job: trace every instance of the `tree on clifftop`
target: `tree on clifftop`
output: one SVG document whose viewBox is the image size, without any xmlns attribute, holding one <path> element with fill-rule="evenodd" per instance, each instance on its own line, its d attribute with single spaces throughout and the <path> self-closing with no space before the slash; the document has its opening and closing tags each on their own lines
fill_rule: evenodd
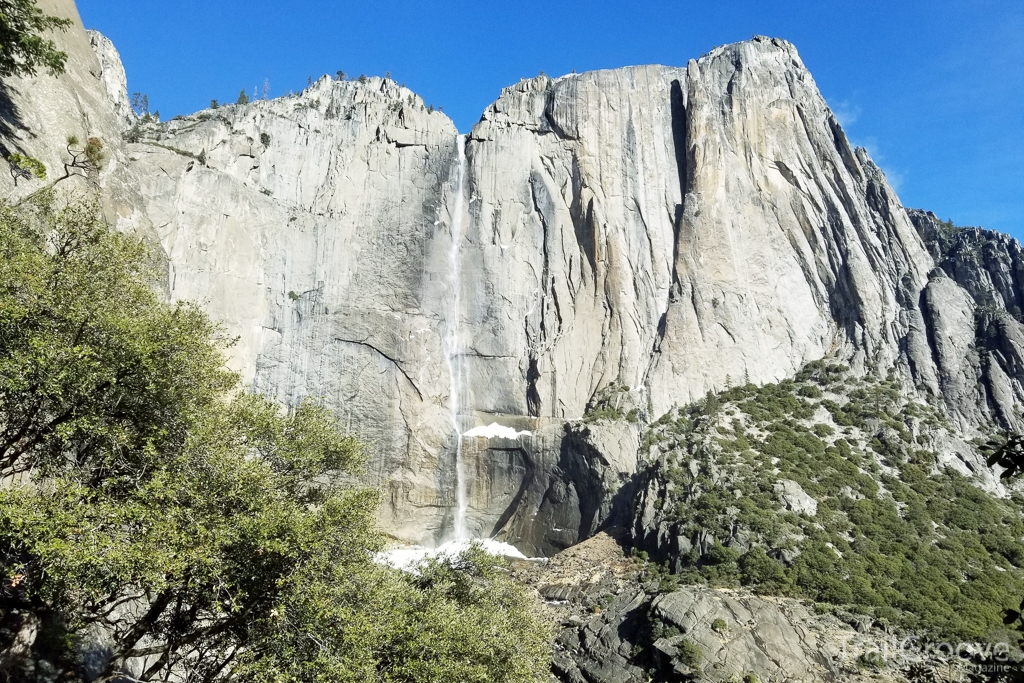
<svg viewBox="0 0 1024 683">
<path fill-rule="evenodd" d="M 57 29 L 65 31 L 73 24 L 70 19 L 47 15 L 37 7 L 35 0 L 0 0 L 0 77 L 17 76 L 34 76 L 39 66 L 55 77 L 64 72 L 67 54 L 59 49 L 54 41 L 43 37 L 45 31 Z"/>
</svg>

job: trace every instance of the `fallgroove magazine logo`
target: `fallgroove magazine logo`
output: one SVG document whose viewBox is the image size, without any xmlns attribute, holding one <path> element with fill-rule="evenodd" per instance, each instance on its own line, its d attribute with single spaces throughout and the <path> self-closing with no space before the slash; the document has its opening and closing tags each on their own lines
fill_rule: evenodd
<svg viewBox="0 0 1024 683">
<path fill-rule="evenodd" d="M 961 673 L 965 682 L 969 674 L 979 674 L 987 677 L 1003 674 L 1024 674 L 1024 656 L 1017 644 L 1006 642 L 953 642 L 931 641 L 916 636 L 898 637 L 867 639 L 853 642 L 849 639 L 844 641 L 841 648 L 841 660 L 852 661 L 861 666 L 904 670 L 925 667 L 937 669 L 948 669 L 948 673 Z"/>
</svg>

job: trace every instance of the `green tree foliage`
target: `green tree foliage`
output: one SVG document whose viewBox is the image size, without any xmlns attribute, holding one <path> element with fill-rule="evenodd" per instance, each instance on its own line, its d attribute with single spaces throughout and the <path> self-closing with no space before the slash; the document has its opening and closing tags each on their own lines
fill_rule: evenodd
<svg viewBox="0 0 1024 683">
<path fill-rule="evenodd" d="M 162 305 L 149 285 L 157 273 L 142 242 L 107 231 L 93 202 L 59 203 L 51 193 L 46 193 L 24 209 L 0 208 L 0 473 L 7 476 L 34 470 L 56 472 L 73 463 L 76 468 L 108 474 L 117 462 L 132 467 L 142 453 L 179 447 L 192 423 L 235 380 L 223 369 L 220 351 L 211 340 L 217 330 L 197 307 L 188 304 Z"/>
<path fill-rule="evenodd" d="M 1002 470 L 1000 479 L 1009 479 L 1019 476 L 1024 470 L 1024 434 L 1016 432 L 1009 432 L 999 436 L 993 437 L 986 442 L 982 448 L 982 452 L 987 456 L 987 463 L 989 467 L 999 466 Z M 1024 599 L 1017 609 L 1009 609 L 1004 612 L 1004 624 L 1018 628 L 1024 628 Z"/>
<path fill-rule="evenodd" d="M 12 153 L 7 158 L 11 175 L 14 180 L 16 185 L 19 179 L 28 179 L 35 178 L 39 180 L 45 180 L 47 176 L 47 172 L 45 164 L 37 159 L 29 156 L 18 153 Z"/>
<path fill-rule="evenodd" d="M 240 92 L 236 104 L 243 105 L 248 104 L 250 100 L 244 88 Z"/>
<path fill-rule="evenodd" d="M 61 639 L 78 646 L 93 627 L 107 632 L 109 654 L 99 669 L 105 677 L 127 668 L 146 681 L 171 669 L 188 670 L 198 679 L 216 679 L 219 671 L 260 644 L 268 622 L 287 611 L 290 599 L 305 586 L 295 583 L 296 576 L 317 579 L 308 573 L 313 566 L 342 567 L 356 580 L 374 573 L 369 551 L 379 542 L 373 527 L 375 492 L 323 483 L 328 474 L 354 464 L 359 449 L 333 429 L 329 416 L 313 406 L 304 406 L 288 419 L 266 400 L 243 394 L 196 424 L 179 450 L 161 452 L 97 486 L 75 471 L 48 478 L 43 487 L 16 486 L 0 494 L 0 546 L 6 550 L 4 568 L 18 583 L 14 598 L 23 612 L 35 605 L 41 622 L 60 629 Z M 61 652 L 55 663 L 75 662 L 71 652 Z M 275 670 L 277 662 L 265 661 L 266 669 Z"/>
<path fill-rule="evenodd" d="M 742 584 L 757 586 L 769 593 L 785 594 L 789 589 L 786 575 L 779 563 L 768 557 L 764 549 L 759 546 L 755 546 L 739 558 L 738 567 L 740 571 Z"/>
<path fill-rule="evenodd" d="M 137 91 L 131 95 L 131 106 L 135 114 L 140 117 L 145 117 L 149 115 L 149 104 L 148 95 Z"/>
<path fill-rule="evenodd" d="M 989 467 L 998 466 L 1002 468 L 1001 479 L 1009 479 L 1015 477 L 1024 472 L 1024 434 L 1011 432 L 999 437 L 993 437 L 982 448 L 987 457 L 987 463 Z"/>
<path fill-rule="evenodd" d="M 475 547 L 458 557 L 429 560 L 415 575 L 383 570 L 366 576 L 365 585 L 354 584 L 349 571 L 340 566 L 323 567 L 323 579 L 298 581 L 308 588 L 294 593 L 283 618 L 272 623 L 260 648 L 241 668 L 256 681 L 298 680 L 379 681 L 418 683 L 447 683 L 451 681 L 524 683 L 545 679 L 551 634 L 520 587 L 508 578 L 505 563 Z M 267 658 L 280 664 L 267 668 Z M 311 631 L 319 634 L 315 640 L 308 637 Z"/>
<path fill-rule="evenodd" d="M 93 177 L 99 172 L 106 158 L 103 148 L 103 143 L 98 137 L 90 136 L 83 145 L 77 136 L 71 135 L 67 138 L 66 151 L 70 158 L 63 162 L 64 168 L 64 174 L 53 183 L 54 185 L 74 176 L 88 178 Z"/>
<path fill-rule="evenodd" d="M 374 522 L 379 493 L 353 483 L 363 461 L 359 444 L 338 430 L 329 412 L 307 401 L 287 416 L 268 400 L 239 391 L 236 378 L 224 368 L 222 353 L 227 343 L 219 329 L 193 304 L 167 304 L 150 289 L 159 269 L 142 241 L 106 230 L 92 201 L 61 202 L 50 191 L 17 208 L 0 207 L 0 455 L 7 484 L 0 491 L 0 677 L 10 680 L 109 679 L 126 672 L 135 680 L 248 681 L 514 682 L 535 680 L 546 667 L 549 635 L 529 600 L 496 560 L 475 549 L 461 557 L 427 563 L 418 574 L 401 573 L 373 562 L 384 541 Z"/>
<path fill-rule="evenodd" d="M 66 31 L 73 23 L 70 19 L 47 15 L 37 7 L 35 0 L 0 0 L 0 77 L 19 76 L 34 76 L 40 66 L 54 77 L 64 72 L 67 54 L 59 50 L 54 40 L 43 37 L 44 32 L 52 30 Z"/>
</svg>

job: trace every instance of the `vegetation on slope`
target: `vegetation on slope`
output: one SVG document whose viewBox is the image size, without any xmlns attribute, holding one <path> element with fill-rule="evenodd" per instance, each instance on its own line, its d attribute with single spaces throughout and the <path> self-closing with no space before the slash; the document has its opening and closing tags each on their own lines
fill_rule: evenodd
<svg viewBox="0 0 1024 683">
<path fill-rule="evenodd" d="M 508 578 L 500 561 L 479 551 L 425 565 L 418 574 L 401 573 L 373 562 L 385 541 L 373 522 L 379 493 L 356 484 L 363 457 L 358 443 L 339 431 L 330 413 L 308 401 L 286 416 L 269 400 L 240 391 L 236 377 L 223 367 L 224 333 L 193 304 L 167 304 L 151 289 L 159 270 L 142 241 L 108 231 L 92 201 L 61 202 L 49 191 L 16 208 L 0 207 L 0 550 L 0 680 L 107 680 L 126 672 L 135 680 L 250 681 L 529 681 L 547 669 L 549 634 L 523 591 Z"/>
<path fill-rule="evenodd" d="M 685 409 L 671 410 L 650 427 L 643 451 L 652 453 L 638 504 L 653 508 L 660 535 L 638 528 L 638 542 L 676 573 L 667 581 L 749 586 L 764 593 L 807 597 L 937 636 L 983 639 L 1002 631 L 1004 609 L 1015 607 L 1024 587 L 1024 522 L 1019 495 L 1003 500 L 981 490 L 973 479 L 939 463 L 937 452 L 951 432 L 936 409 L 902 394 L 896 381 L 853 376 L 844 365 L 821 361 L 808 364 L 795 379 L 760 387 L 749 385 L 731 388 Z M 784 505 L 796 487 L 780 482 L 795 482 L 817 505 Z"/>
</svg>

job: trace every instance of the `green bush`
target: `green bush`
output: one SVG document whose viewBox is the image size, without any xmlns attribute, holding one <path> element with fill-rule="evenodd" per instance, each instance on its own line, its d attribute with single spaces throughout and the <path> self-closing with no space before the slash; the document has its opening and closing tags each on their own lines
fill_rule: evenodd
<svg viewBox="0 0 1024 683">
<path fill-rule="evenodd" d="M 814 425 L 813 430 L 814 435 L 820 438 L 823 438 L 831 436 L 834 434 L 834 429 L 830 426 L 826 424 L 822 423 L 818 423 Z"/>
<path fill-rule="evenodd" d="M 703 660 L 703 654 L 699 647 L 695 644 L 688 640 L 684 639 L 677 644 L 679 652 L 679 660 L 688 667 L 694 670 L 699 670 Z"/>
<path fill-rule="evenodd" d="M 19 178 L 28 178 L 33 177 L 39 180 L 45 180 L 47 176 L 46 166 L 40 161 L 32 157 L 16 153 L 12 153 L 7 158 L 11 170 L 11 174 L 15 181 Z"/>
<path fill-rule="evenodd" d="M 741 556 L 738 561 L 742 585 L 755 587 L 769 594 L 785 594 L 788 583 L 787 576 L 780 564 L 767 556 L 763 548 L 758 546 L 753 548 Z"/>
</svg>

